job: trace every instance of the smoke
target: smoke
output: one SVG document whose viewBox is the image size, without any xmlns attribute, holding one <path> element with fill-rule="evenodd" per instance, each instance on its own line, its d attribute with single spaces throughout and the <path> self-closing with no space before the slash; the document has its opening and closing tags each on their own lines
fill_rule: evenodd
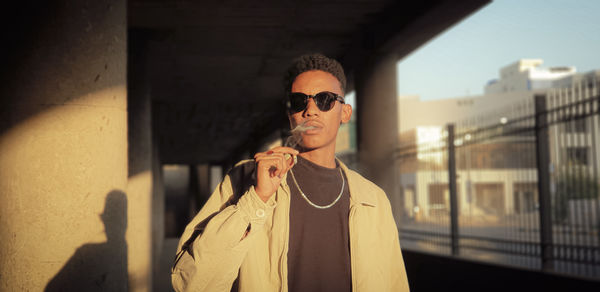
<svg viewBox="0 0 600 292">
<path fill-rule="evenodd" d="M 317 128 L 313 126 L 308 126 L 305 124 L 309 121 L 304 121 L 296 126 L 295 128 L 290 131 L 290 135 L 286 140 L 284 146 L 292 148 L 296 148 L 296 146 L 301 145 L 302 139 L 302 133 L 309 130 Z"/>
</svg>

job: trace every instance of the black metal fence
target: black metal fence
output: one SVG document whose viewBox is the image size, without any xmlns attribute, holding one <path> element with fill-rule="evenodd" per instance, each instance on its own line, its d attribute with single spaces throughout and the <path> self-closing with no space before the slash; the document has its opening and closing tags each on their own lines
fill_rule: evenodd
<svg viewBox="0 0 600 292">
<path fill-rule="evenodd" d="M 427 128 L 403 139 L 397 153 L 399 163 L 401 192 L 400 231 L 403 248 L 452 255 L 505 264 L 590 277 L 600 277 L 600 128 L 600 92 L 597 78 L 572 83 L 572 87 L 553 90 L 477 118 L 439 128 Z"/>
</svg>

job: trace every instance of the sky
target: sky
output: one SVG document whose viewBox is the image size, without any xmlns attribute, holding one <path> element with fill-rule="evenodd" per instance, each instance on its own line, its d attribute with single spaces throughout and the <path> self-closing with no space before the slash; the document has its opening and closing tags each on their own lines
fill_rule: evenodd
<svg viewBox="0 0 600 292">
<path fill-rule="evenodd" d="M 529 58 L 544 59 L 542 67 L 565 66 L 575 66 L 578 72 L 585 72 L 600 68 L 600 0 L 497 0 L 482 8 L 428 42 L 398 62 L 398 95 L 419 95 L 423 101 L 483 94 L 484 85 L 490 80 L 499 78 L 499 69 L 520 59 Z"/>
</svg>

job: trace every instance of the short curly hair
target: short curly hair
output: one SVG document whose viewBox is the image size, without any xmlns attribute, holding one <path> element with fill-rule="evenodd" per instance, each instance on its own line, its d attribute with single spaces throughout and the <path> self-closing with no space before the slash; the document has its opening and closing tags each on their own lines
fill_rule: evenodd
<svg viewBox="0 0 600 292">
<path fill-rule="evenodd" d="M 346 88 L 346 79 L 343 68 L 339 62 L 334 59 L 329 58 L 324 55 L 317 53 L 309 54 L 303 55 L 294 60 L 284 76 L 284 89 L 286 94 L 291 91 L 292 85 L 298 75 L 311 70 L 318 70 L 330 73 L 337 78 L 340 83 L 342 91 L 345 92 Z"/>
</svg>

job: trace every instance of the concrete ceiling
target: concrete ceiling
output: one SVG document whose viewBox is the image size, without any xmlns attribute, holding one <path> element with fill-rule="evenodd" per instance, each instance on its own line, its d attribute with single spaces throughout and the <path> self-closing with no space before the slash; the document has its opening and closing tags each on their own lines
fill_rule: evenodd
<svg viewBox="0 0 600 292">
<path fill-rule="evenodd" d="M 349 88 L 353 86 L 351 76 L 370 58 L 383 54 L 393 54 L 400 59 L 433 37 L 490 1 L 482 0 L 454 1 L 325 0 L 321 1 L 243 1 L 239 0 L 201 1 L 129 0 L 129 82 L 130 94 L 149 94 L 153 101 L 153 120 L 162 163 L 223 163 L 238 159 L 244 151 L 253 151 L 266 136 L 285 127 L 286 123 L 281 104 L 283 74 L 292 59 L 304 53 L 320 52 L 340 60 L 349 76 Z"/>
</svg>

